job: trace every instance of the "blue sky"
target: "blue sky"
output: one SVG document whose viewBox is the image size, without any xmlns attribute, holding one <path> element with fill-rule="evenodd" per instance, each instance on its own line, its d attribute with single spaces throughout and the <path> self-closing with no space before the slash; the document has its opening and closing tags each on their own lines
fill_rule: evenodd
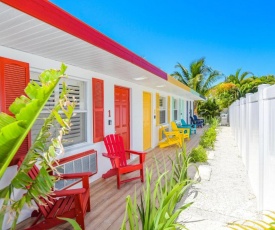
<svg viewBox="0 0 275 230">
<path fill-rule="evenodd" d="M 235 72 L 239 67 L 244 71 L 251 71 L 257 76 L 275 74 L 275 18 L 274 14 L 275 0 L 235 0 L 227 1 L 201 0 L 197 1 L 191 0 L 158 1 L 142 0 L 137 1 L 115 0 L 110 1 L 98 0 L 83 0 L 77 1 L 51 0 L 55 4 L 137 54 L 166 72 L 171 73 L 175 70 L 174 66 L 178 62 L 188 67 L 191 62 L 202 57 L 206 57 L 206 64 L 228 75 Z"/>
</svg>

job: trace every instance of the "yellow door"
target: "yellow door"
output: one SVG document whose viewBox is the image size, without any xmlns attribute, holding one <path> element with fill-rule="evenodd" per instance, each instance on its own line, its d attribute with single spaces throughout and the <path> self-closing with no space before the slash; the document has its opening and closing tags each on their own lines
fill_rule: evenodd
<svg viewBox="0 0 275 230">
<path fill-rule="evenodd" d="M 145 92 L 143 92 L 143 150 L 146 150 L 151 148 L 151 127 L 152 123 L 151 121 L 152 117 L 151 110 L 151 93 Z"/>
</svg>

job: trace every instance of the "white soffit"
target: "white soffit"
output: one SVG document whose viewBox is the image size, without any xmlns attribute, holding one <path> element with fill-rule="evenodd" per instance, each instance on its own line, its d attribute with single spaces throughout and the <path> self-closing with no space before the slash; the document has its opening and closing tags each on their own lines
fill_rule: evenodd
<svg viewBox="0 0 275 230">
<path fill-rule="evenodd" d="M 35 18 L 0 2 L 0 45 L 61 62 L 117 78 L 155 89 L 157 85 L 165 85 L 165 87 L 160 90 L 182 96 L 192 100 L 197 100 L 199 97 L 174 85 L 159 77 L 133 64 L 91 44 Z M 140 77 L 146 77 L 146 79 L 139 81 L 133 80 Z"/>
</svg>

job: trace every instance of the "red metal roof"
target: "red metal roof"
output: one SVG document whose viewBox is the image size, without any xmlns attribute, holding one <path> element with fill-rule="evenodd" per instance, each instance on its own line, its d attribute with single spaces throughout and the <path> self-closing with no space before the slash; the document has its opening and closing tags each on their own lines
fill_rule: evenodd
<svg viewBox="0 0 275 230">
<path fill-rule="evenodd" d="M 111 39 L 68 13 L 50 2 L 45 0 L 0 0 L 4 3 L 8 5 L 47 23 L 81 39 L 87 42 L 119 57 L 125 60 L 158 76 L 163 79 L 167 80 L 167 73 L 166 73 L 134 53 Z"/>
</svg>

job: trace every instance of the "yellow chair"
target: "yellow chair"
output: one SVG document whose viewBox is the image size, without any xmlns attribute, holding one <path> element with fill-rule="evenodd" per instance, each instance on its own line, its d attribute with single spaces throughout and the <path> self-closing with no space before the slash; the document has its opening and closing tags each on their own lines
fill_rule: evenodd
<svg viewBox="0 0 275 230">
<path fill-rule="evenodd" d="M 182 137 L 182 139 L 187 138 L 189 141 L 190 137 L 190 128 L 181 128 L 177 127 L 177 125 L 175 121 L 172 121 L 171 124 L 172 131 L 177 131 L 181 133 Z"/>
<path fill-rule="evenodd" d="M 178 131 L 166 131 L 164 126 L 160 126 L 159 132 L 165 136 L 165 139 L 159 142 L 159 147 L 162 148 L 176 144 L 180 147 L 182 147 L 183 142 L 181 141 L 183 140 L 182 137 L 181 133 Z"/>
</svg>

